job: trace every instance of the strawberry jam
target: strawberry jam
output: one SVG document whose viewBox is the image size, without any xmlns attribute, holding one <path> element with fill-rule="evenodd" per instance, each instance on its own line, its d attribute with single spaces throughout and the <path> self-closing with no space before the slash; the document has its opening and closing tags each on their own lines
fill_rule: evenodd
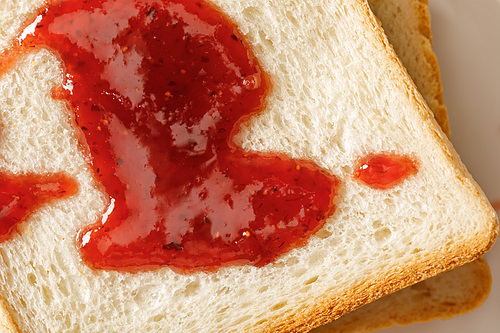
<svg viewBox="0 0 500 333">
<path fill-rule="evenodd" d="M 372 188 L 381 190 L 391 188 L 399 184 L 412 175 L 417 173 L 417 164 L 414 159 L 404 155 L 399 155 L 388 153 L 382 153 L 378 154 L 370 154 L 360 159 L 357 170 L 355 171 L 354 178 L 366 185 Z"/>
<path fill-rule="evenodd" d="M 284 156 L 270 155 L 243 151 L 232 142 L 232 136 L 248 118 L 261 110 L 270 87 L 269 80 L 235 26 L 217 10 L 203 1 L 171 0 L 56 0 L 38 16 L 35 32 L 23 38 L 18 53 L 30 52 L 37 47 L 45 47 L 57 53 L 65 65 L 68 91 L 57 86 L 52 97 L 67 100 L 74 111 L 85 151 L 89 151 L 95 176 L 109 197 L 109 203 L 98 222 L 80 231 L 78 242 L 83 260 L 92 268 L 132 271 L 154 269 L 165 266 L 184 272 L 203 270 L 213 271 L 224 265 L 251 264 L 262 267 L 294 247 L 301 245 L 324 224 L 325 218 L 333 213 L 338 180 L 310 162 L 292 160 Z"/>
<path fill-rule="evenodd" d="M 7 240 L 17 229 L 19 223 L 24 221 L 37 209 L 53 200 L 68 197 L 76 193 L 78 188 L 76 181 L 65 174 L 60 174 L 38 175 L 34 174 L 18 175 L 13 175 L 5 173 L 0 173 L 0 242 Z"/>
</svg>

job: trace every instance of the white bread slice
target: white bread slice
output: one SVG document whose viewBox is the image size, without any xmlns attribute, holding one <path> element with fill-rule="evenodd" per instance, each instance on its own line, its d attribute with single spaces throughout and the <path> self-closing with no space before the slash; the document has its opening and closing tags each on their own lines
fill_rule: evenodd
<svg viewBox="0 0 500 333">
<path fill-rule="evenodd" d="M 310 333 L 331 332 L 354 332 L 358 333 L 369 332 L 397 325 L 407 325 L 418 322 L 449 318 L 472 311 L 481 305 L 488 297 L 491 287 L 491 273 L 485 259 L 478 260 L 384 297 L 344 316 L 335 321 L 315 329 Z M 446 108 L 443 102 L 441 81 L 437 59 L 432 49 L 430 17 L 427 0 L 370 0 L 370 7 L 380 22 L 390 42 L 435 116 L 442 129 L 449 135 L 449 126 Z"/>
<path fill-rule="evenodd" d="M 492 246 L 498 227 L 495 213 L 458 159 L 449 142 L 434 121 L 424 102 L 394 54 L 364 1 L 289 1 L 286 7 L 280 2 L 254 0 L 242 2 L 213 1 L 237 23 L 274 83 L 266 110 L 236 137 L 237 143 L 248 149 L 283 152 L 294 157 L 308 157 L 341 178 L 343 185 L 336 212 L 324 228 L 303 247 L 294 250 L 266 267 L 227 267 L 215 273 L 177 274 L 168 268 L 134 274 L 92 270 L 80 262 L 74 239 L 78 230 L 99 215 L 105 206 L 106 197 L 97 190 L 66 115 L 66 105 L 49 97 L 50 88 L 62 81 L 62 69 L 56 58 L 47 51 L 38 51 L 23 58 L 0 79 L 0 118 L 3 124 L 0 154 L 0 169 L 15 172 L 65 171 L 77 178 L 81 187 L 80 195 L 54 204 L 37 212 L 13 240 L 0 246 L 2 296 L 8 304 L 8 311 L 21 331 L 68 331 L 89 332 L 158 331 L 201 332 L 304 331 L 326 322 L 376 298 L 476 258 Z M 415 156 L 420 162 L 419 173 L 394 189 L 381 192 L 362 186 L 350 178 L 357 160 L 363 153 L 388 151 Z M 13 3 L 7 16 L 32 10 L 33 2 L 22 0 Z"/>
</svg>

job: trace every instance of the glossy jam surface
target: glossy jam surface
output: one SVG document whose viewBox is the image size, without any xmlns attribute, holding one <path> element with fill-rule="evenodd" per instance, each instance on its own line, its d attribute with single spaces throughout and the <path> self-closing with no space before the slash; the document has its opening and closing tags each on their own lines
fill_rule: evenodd
<svg viewBox="0 0 500 333">
<path fill-rule="evenodd" d="M 90 153 L 95 176 L 109 197 L 109 203 L 100 220 L 81 231 L 78 240 L 83 260 L 93 268 L 134 271 L 169 266 L 180 271 L 213 270 L 225 265 L 244 264 L 265 265 L 292 248 L 301 245 L 324 224 L 325 218 L 332 214 L 338 181 L 309 162 L 292 160 L 287 157 L 244 152 L 232 143 L 232 136 L 249 116 L 261 110 L 269 87 L 269 81 L 234 25 L 219 12 L 202 1 L 174 0 L 70 0 L 54 3 L 44 11 L 34 32 L 22 40 L 21 52 L 30 52 L 33 47 L 42 46 L 57 52 L 66 66 L 68 80 L 63 87 L 72 86 L 72 90 L 54 89 L 53 98 L 68 99 L 81 132 L 84 149 Z"/>
<path fill-rule="evenodd" d="M 408 156 L 385 153 L 378 154 L 371 154 L 364 157 L 359 160 L 359 163 L 354 175 L 354 178 L 371 188 L 384 190 L 385 189 L 391 188 L 401 183 L 409 177 L 417 173 L 418 169 L 416 161 Z"/>
<path fill-rule="evenodd" d="M 35 211 L 42 206 L 54 200 L 69 197 L 77 192 L 78 186 L 75 180 L 64 174 L 36 175 L 35 174 L 19 175 L 14 175 L 6 173 L 0 173 L 0 242 L 7 240 L 17 230 L 19 223 L 23 222 Z"/>
</svg>

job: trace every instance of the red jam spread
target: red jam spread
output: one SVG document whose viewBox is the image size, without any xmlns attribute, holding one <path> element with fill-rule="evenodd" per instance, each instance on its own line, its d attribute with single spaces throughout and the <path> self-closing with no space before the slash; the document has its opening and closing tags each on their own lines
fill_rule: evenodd
<svg viewBox="0 0 500 333">
<path fill-rule="evenodd" d="M 76 181 L 65 174 L 35 175 L 37 174 L 15 175 L 0 172 L 0 242 L 7 240 L 17 229 L 19 223 L 24 221 L 37 209 L 55 199 L 68 197 L 76 193 L 78 188 Z"/>
<path fill-rule="evenodd" d="M 269 80 L 235 26 L 217 10 L 202 1 L 174 0 L 70 0 L 54 2 L 43 11 L 34 32 L 23 39 L 17 53 L 27 53 L 40 46 L 56 52 L 65 65 L 67 82 L 53 90 L 52 97 L 67 100 L 72 109 L 82 137 L 83 149 L 90 153 L 95 177 L 109 197 L 109 202 L 99 221 L 79 232 L 78 242 L 83 260 L 92 268 L 132 271 L 168 266 L 179 271 L 215 270 L 222 266 L 248 264 L 263 266 L 295 247 L 301 245 L 324 224 L 326 218 L 334 212 L 333 199 L 337 192 L 338 180 L 310 162 L 293 160 L 284 156 L 270 155 L 243 151 L 232 143 L 232 136 L 248 118 L 262 110 L 266 95 L 270 88 Z"/>
<path fill-rule="evenodd" d="M 382 153 L 378 154 L 371 154 L 364 157 L 359 160 L 359 164 L 354 174 L 354 178 L 366 185 L 372 188 L 381 190 L 391 188 L 399 184 L 412 175 L 417 173 L 418 168 L 416 161 L 408 156 L 388 153 Z"/>
</svg>

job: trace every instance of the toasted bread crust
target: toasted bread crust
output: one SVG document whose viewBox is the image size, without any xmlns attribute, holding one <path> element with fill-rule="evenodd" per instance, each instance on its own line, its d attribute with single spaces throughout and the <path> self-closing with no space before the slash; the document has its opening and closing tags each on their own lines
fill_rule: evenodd
<svg viewBox="0 0 500 333">
<path fill-rule="evenodd" d="M 0 332 L 5 333 L 15 333 L 19 332 L 19 330 L 15 322 L 13 317 L 9 311 L 9 307 L 8 305 L 3 298 L 0 298 Z"/>
<path fill-rule="evenodd" d="M 350 332 L 363 333 L 385 328 L 395 325 L 406 325 L 417 322 L 427 321 L 435 319 L 447 319 L 473 310 L 482 304 L 488 296 L 491 286 L 491 275 L 488 264 L 481 258 L 473 262 L 447 273 L 432 278 L 378 300 L 342 317 L 338 320 L 318 328 L 310 333 L 345 333 Z"/>
<path fill-rule="evenodd" d="M 444 133 L 450 136 L 450 130 L 447 109 L 443 100 L 443 92 L 437 58 L 432 48 L 431 21 L 428 4 L 428 0 L 413 0 L 409 1 L 391 0 L 369 0 L 370 6 L 375 15 L 382 23 L 382 27 L 392 44 L 395 51 L 404 64 L 409 74 L 431 110 Z M 405 42 L 410 39 L 415 45 Z"/>
</svg>

